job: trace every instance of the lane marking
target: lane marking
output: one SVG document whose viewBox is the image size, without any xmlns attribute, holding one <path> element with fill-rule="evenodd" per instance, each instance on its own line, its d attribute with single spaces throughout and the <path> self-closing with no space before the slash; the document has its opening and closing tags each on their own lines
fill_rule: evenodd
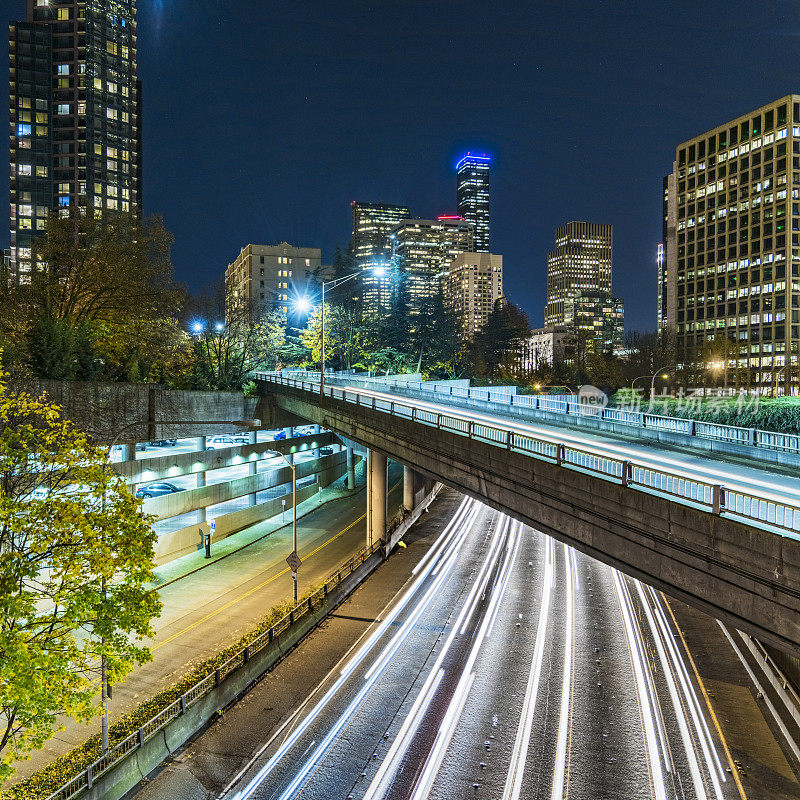
<svg viewBox="0 0 800 800">
<path fill-rule="evenodd" d="M 669 600 L 664 593 L 660 592 L 661 597 L 667 608 L 676 630 L 680 638 L 696 679 L 700 687 L 706 704 L 729 763 L 741 800 L 748 800 L 746 793 L 740 779 L 739 775 L 726 739 L 724 735 L 709 696 L 704 682 L 700 675 L 681 628 L 676 618 Z"/>
</svg>

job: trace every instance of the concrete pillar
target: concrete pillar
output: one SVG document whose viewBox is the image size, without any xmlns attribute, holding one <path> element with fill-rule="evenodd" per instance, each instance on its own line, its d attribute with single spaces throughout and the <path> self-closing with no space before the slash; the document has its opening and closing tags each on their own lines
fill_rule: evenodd
<svg viewBox="0 0 800 800">
<path fill-rule="evenodd" d="M 313 425 L 314 436 L 319 437 L 320 431 L 320 425 Z M 314 448 L 313 457 L 317 460 L 320 456 L 320 447 Z"/>
<path fill-rule="evenodd" d="M 346 449 L 346 487 L 351 490 L 355 488 L 355 455 L 352 447 L 348 446 Z"/>
<path fill-rule="evenodd" d="M 295 436 L 294 428 L 293 426 L 285 429 L 286 435 L 286 439 L 289 440 Z M 287 451 L 286 456 L 289 462 L 293 464 L 295 459 L 295 454 L 288 452 Z"/>
<path fill-rule="evenodd" d="M 252 476 L 256 475 L 258 470 L 258 463 L 256 459 L 249 462 L 249 475 Z M 248 495 L 249 501 L 249 506 L 255 506 L 257 503 L 256 493 L 254 492 Z M 257 443 L 257 435 L 255 431 L 249 432 L 249 443 L 252 445 Z"/>
<path fill-rule="evenodd" d="M 135 442 L 126 442 L 120 444 L 120 461 L 123 462 L 136 459 Z"/>
<path fill-rule="evenodd" d="M 388 460 L 386 455 L 370 449 L 367 456 L 367 530 L 366 543 L 368 547 L 386 536 L 387 507 Z"/>
<path fill-rule="evenodd" d="M 416 472 L 411 468 L 404 465 L 403 472 L 403 508 L 407 511 L 412 511 L 415 505 L 415 498 L 417 478 Z"/>
<path fill-rule="evenodd" d="M 201 471 L 196 474 L 196 487 L 199 488 L 206 486 L 206 476 L 204 471 Z M 195 439 L 196 445 L 198 451 L 205 451 L 206 447 L 206 436 L 200 436 Z M 202 508 L 197 510 L 198 517 L 198 521 L 202 523 L 206 521 L 206 508 Z"/>
</svg>

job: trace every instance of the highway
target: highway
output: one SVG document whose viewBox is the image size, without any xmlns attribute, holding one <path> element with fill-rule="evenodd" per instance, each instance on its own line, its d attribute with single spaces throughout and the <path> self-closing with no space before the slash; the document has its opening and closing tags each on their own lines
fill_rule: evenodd
<svg viewBox="0 0 800 800">
<path fill-rule="evenodd" d="M 354 401 L 356 395 L 388 403 L 393 402 L 436 414 L 440 413 L 459 419 L 511 431 L 517 434 L 530 436 L 550 442 L 581 448 L 600 456 L 631 461 L 669 473 L 708 482 L 720 483 L 731 489 L 794 505 L 800 505 L 800 478 L 770 471 L 770 465 L 754 462 L 750 464 L 730 463 L 723 460 L 666 449 L 646 442 L 615 441 L 611 435 L 602 435 L 538 424 L 482 411 L 473 407 L 467 408 L 442 401 L 435 402 L 382 391 L 336 385 L 334 389 L 337 396 L 343 389 Z"/>
<path fill-rule="evenodd" d="M 469 798 L 632 799 L 636 798 L 733 800 L 748 797 L 703 691 L 699 687 L 671 621 L 671 611 L 660 594 L 472 500 L 463 500 L 403 588 L 282 727 L 266 736 L 254 754 L 217 793 L 192 795 L 230 800 L 269 800 L 349 798 L 380 799 Z"/>
</svg>

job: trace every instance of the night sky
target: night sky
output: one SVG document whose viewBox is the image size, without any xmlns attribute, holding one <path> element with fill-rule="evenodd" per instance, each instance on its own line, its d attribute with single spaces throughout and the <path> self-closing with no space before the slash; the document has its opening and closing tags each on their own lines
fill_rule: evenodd
<svg viewBox="0 0 800 800">
<path fill-rule="evenodd" d="M 555 227 L 573 218 L 614 224 L 614 292 L 626 300 L 626 328 L 654 329 L 656 312 L 655 251 L 661 236 L 661 177 L 670 170 L 676 143 L 789 92 L 800 92 L 800 5 L 780 0 L 657 2 L 653 0 L 492 2 L 469 0 L 429 2 L 272 2 L 268 0 L 139 0 L 139 67 L 144 86 L 144 209 L 162 214 L 176 239 L 173 256 L 177 274 L 193 291 L 218 280 L 244 243 L 279 243 L 322 247 L 325 261 L 350 238 L 350 200 L 401 202 L 420 218 L 455 212 L 455 159 L 468 148 L 492 154 L 492 252 L 504 254 L 506 293 L 540 326 L 545 298 L 546 259 Z M 3 0 L 8 20 L 24 18 L 24 0 Z M 9 244 L 5 225 L 0 244 Z"/>
</svg>

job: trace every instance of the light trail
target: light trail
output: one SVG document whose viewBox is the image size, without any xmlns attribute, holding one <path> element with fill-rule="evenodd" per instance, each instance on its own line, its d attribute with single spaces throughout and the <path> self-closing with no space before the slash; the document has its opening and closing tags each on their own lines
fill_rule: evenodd
<svg viewBox="0 0 800 800">
<path fill-rule="evenodd" d="M 415 596 L 436 567 L 443 561 L 448 565 L 440 571 L 431 584 L 434 591 L 425 592 L 424 599 L 428 604 L 444 584 L 456 560 L 460 547 L 474 524 L 476 516 L 468 513 L 478 504 L 473 501 L 465 501 L 460 507 L 434 547 L 435 555 L 431 557 L 402 598 L 348 663 L 332 686 L 275 753 L 256 774 L 247 785 L 233 796 L 235 800 L 245 800 L 253 794 L 313 723 L 359 666 L 367 657 L 401 612 Z M 332 742 L 349 717 L 369 693 L 380 675 L 376 672 L 364 685 L 346 711 L 339 717 L 331 732 L 323 741 L 325 748 Z M 299 785 L 313 765 L 313 758 L 297 774 L 291 786 Z M 411 626 L 408 620 L 401 624 L 398 635 Z M 315 754 L 322 752 L 324 748 L 320 744 Z M 463 524 L 466 516 L 469 524 Z"/>
<path fill-rule="evenodd" d="M 542 587 L 542 593 L 534 654 L 531 665 L 523 705 L 503 794 L 503 800 L 519 800 L 522 789 L 522 785 L 541 675 L 551 597 L 554 581 L 554 547 L 552 538 L 546 537 L 546 561 L 545 576 Z"/>
<path fill-rule="evenodd" d="M 566 600 L 566 612 L 562 690 L 554 774 L 551 795 L 551 800 L 564 800 L 567 747 L 567 736 L 569 727 L 570 705 L 571 700 L 575 617 L 575 582 L 577 578 L 574 549 L 564 544 Z"/>
<path fill-rule="evenodd" d="M 639 700 L 639 704 L 645 736 L 645 743 L 651 780 L 656 796 L 656 800 L 667 800 L 667 792 L 657 738 L 655 713 L 646 674 L 647 670 L 646 661 L 640 649 L 640 639 L 633 621 L 632 612 L 622 578 L 618 571 L 612 569 L 612 576 L 619 603 L 628 643 L 636 690 Z"/>
</svg>

